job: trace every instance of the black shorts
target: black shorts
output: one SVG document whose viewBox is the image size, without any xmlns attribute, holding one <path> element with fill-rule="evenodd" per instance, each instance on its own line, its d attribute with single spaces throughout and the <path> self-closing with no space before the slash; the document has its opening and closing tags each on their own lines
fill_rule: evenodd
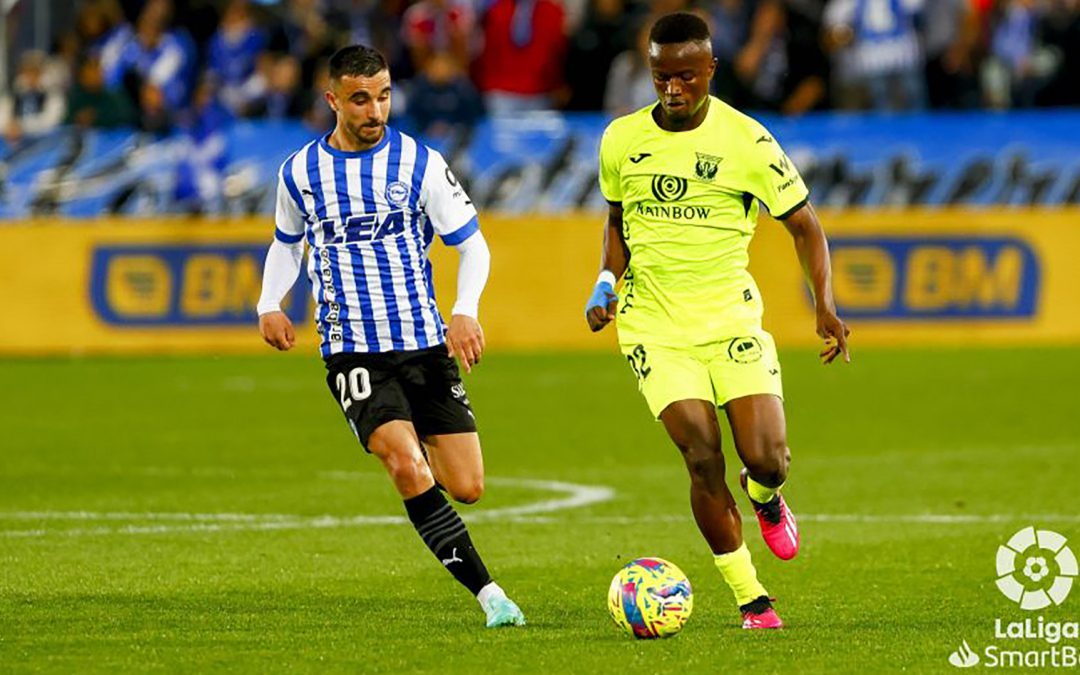
<svg viewBox="0 0 1080 675">
<path fill-rule="evenodd" d="M 476 431 L 475 419 L 455 361 L 451 358 L 445 344 L 421 350 L 378 353 L 343 353 L 330 356 L 326 361 L 328 386 L 343 411 L 350 426 L 366 450 L 372 432 L 384 423 L 395 420 L 411 420 L 420 438 L 435 435 Z"/>
</svg>

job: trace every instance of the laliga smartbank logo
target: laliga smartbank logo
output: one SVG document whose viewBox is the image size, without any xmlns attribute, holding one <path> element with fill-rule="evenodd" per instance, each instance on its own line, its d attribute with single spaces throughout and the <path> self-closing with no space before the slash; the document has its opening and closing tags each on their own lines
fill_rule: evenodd
<svg viewBox="0 0 1080 675">
<path fill-rule="evenodd" d="M 1006 544 L 999 547 L 997 554 L 997 586 L 1004 595 L 1025 610 L 1040 610 L 1053 604 L 1060 605 L 1069 595 L 1077 570 L 1077 561 L 1064 536 L 1049 530 L 1036 530 L 1032 526 L 1015 533 Z"/>
<path fill-rule="evenodd" d="M 1078 572 L 1077 558 L 1068 546 L 1066 537 L 1054 531 L 1027 527 L 1017 532 L 997 550 L 995 584 L 1001 593 L 1026 613 L 1061 605 L 1069 595 Z M 1034 618 L 1029 615 L 1021 620 L 995 619 L 993 638 L 999 641 L 1040 641 L 1035 647 L 1015 648 L 1010 643 L 1004 646 L 994 643 L 987 646 L 980 652 L 972 648 L 966 640 L 947 658 L 950 664 L 959 668 L 969 668 L 981 665 L 990 668 L 1075 668 L 1080 665 L 1080 648 L 1068 642 L 1080 639 L 1080 621 L 1051 621 L 1040 615 Z"/>
</svg>

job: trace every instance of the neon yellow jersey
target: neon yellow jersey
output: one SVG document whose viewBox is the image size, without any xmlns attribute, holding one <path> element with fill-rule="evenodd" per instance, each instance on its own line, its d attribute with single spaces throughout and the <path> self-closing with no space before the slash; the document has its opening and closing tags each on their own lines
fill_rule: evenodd
<svg viewBox="0 0 1080 675">
<path fill-rule="evenodd" d="M 672 133 L 659 128 L 652 116 L 653 105 L 612 121 L 605 131 L 600 144 L 600 186 L 605 199 L 623 205 L 623 234 L 631 256 L 616 320 L 620 342 L 661 344 L 673 346 L 697 345 L 746 334 L 760 326 L 763 307 L 759 291 L 748 270 L 748 245 L 755 231 L 759 199 L 774 217 L 784 218 L 805 205 L 809 193 L 799 173 L 769 132 L 759 123 L 712 96 L 706 118 L 697 129 Z"/>
</svg>

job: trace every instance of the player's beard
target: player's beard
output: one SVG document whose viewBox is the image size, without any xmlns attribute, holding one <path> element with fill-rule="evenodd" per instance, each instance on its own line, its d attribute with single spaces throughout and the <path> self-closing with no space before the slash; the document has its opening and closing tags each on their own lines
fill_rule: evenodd
<svg viewBox="0 0 1080 675">
<path fill-rule="evenodd" d="M 349 125 L 350 131 L 354 137 L 363 144 L 368 145 L 374 145 L 380 141 L 385 131 L 385 123 L 377 123 L 379 124 Z"/>
</svg>

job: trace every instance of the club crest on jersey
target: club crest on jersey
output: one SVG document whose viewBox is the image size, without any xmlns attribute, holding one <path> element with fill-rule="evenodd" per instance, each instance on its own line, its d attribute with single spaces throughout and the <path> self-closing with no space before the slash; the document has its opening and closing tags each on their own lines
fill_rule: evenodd
<svg viewBox="0 0 1080 675">
<path fill-rule="evenodd" d="M 410 189 L 408 185 L 401 181 L 396 181 L 387 185 L 385 194 L 388 202 L 396 206 L 403 206 L 407 203 L 410 193 Z"/>
<path fill-rule="evenodd" d="M 720 157 L 696 152 L 695 175 L 700 179 L 706 181 L 712 181 L 718 172 L 719 164 L 724 160 Z"/>
</svg>

